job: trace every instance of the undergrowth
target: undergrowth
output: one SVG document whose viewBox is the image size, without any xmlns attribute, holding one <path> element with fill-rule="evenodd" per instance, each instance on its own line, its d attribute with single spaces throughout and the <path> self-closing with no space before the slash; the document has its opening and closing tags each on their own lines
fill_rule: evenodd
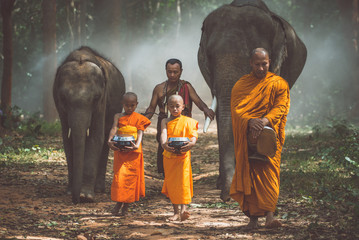
<svg viewBox="0 0 359 240">
<path fill-rule="evenodd" d="M 357 226 L 359 219 L 359 162 L 358 158 L 359 154 L 359 129 L 343 120 L 341 121 L 333 121 L 325 127 L 314 126 L 311 133 L 299 134 L 288 134 L 282 155 L 281 189 L 287 193 L 293 198 L 302 200 L 313 207 L 313 211 L 317 211 L 320 214 L 332 215 L 339 219 L 336 228 L 354 229 L 358 233 Z"/>
</svg>

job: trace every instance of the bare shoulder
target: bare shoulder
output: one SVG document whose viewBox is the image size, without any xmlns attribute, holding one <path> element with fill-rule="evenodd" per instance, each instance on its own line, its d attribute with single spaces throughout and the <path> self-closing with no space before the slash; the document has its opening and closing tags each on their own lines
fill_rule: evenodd
<svg viewBox="0 0 359 240">
<path fill-rule="evenodd" d="M 162 120 L 161 124 L 163 124 L 167 125 L 167 123 L 168 123 L 170 119 L 168 118 L 166 118 Z"/>
<path fill-rule="evenodd" d="M 188 84 L 186 85 L 192 86 L 190 82 L 185 80 L 181 80 L 183 84 Z"/>
<path fill-rule="evenodd" d="M 154 92 L 162 92 L 166 82 L 162 82 L 162 83 L 157 84 L 154 89 Z"/>
<path fill-rule="evenodd" d="M 114 116 L 115 119 L 122 118 L 120 117 L 124 116 L 124 113 L 116 113 Z"/>
</svg>

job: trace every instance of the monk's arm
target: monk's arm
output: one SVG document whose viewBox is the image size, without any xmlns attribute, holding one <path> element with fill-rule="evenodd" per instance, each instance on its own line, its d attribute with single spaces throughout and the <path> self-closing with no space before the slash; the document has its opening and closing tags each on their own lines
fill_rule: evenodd
<svg viewBox="0 0 359 240">
<path fill-rule="evenodd" d="M 147 117 L 149 119 L 151 119 L 155 112 L 157 105 L 159 97 L 159 92 L 160 88 L 158 84 L 154 89 L 152 95 L 152 96 L 149 107 L 148 107 L 143 115 Z"/>
<path fill-rule="evenodd" d="M 135 150 L 139 148 L 143 137 L 143 132 L 142 130 L 138 130 L 137 133 L 137 139 L 135 143 L 131 142 L 131 146 L 125 146 L 125 149 L 122 149 L 126 151 L 131 151 Z"/>
<path fill-rule="evenodd" d="M 214 119 L 215 113 L 212 109 L 209 109 L 207 105 L 202 100 L 198 95 L 195 90 L 192 86 L 192 85 L 187 83 L 188 88 L 190 97 L 192 100 L 200 110 L 204 112 L 205 116 L 210 118 L 212 120 Z"/>
<path fill-rule="evenodd" d="M 114 146 L 114 141 L 113 143 L 112 139 L 115 135 L 117 131 L 118 118 L 119 119 L 121 115 L 122 114 L 118 113 L 114 115 L 114 121 L 111 129 L 109 134 L 108 143 L 109 147 L 113 150 L 118 150 L 118 148 Z"/>
<path fill-rule="evenodd" d="M 143 135 L 143 130 L 138 130 L 137 133 L 137 138 L 136 143 L 134 148 L 137 149 L 138 149 L 142 141 Z"/>
<path fill-rule="evenodd" d="M 268 120 L 270 126 L 275 126 L 282 117 L 288 113 L 290 101 L 289 90 L 288 84 L 287 84 L 284 79 L 278 86 L 278 91 L 277 89 L 276 94 L 273 106 L 266 116 L 263 117 Z"/>
<path fill-rule="evenodd" d="M 169 146 L 168 147 L 167 136 L 167 124 L 168 120 L 167 119 L 163 119 L 161 123 L 161 132 L 160 141 L 162 148 L 166 150 L 166 151 L 173 152 L 174 152 L 174 148 Z"/>
<path fill-rule="evenodd" d="M 196 137 L 192 137 L 189 142 L 185 145 L 181 147 L 181 152 L 186 152 L 190 150 L 196 143 L 197 139 Z"/>
</svg>

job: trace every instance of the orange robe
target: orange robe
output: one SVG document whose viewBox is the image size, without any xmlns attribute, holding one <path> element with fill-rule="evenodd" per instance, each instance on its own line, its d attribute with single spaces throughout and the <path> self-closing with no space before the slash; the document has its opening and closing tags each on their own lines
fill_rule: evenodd
<svg viewBox="0 0 359 240">
<path fill-rule="evenodd" d="M 165 177 L 163 185 L 162 192 L 170 199 L 173 204 L 190 204 L 193 196 L 193 183 L 192 179 L 191 156 L 191 151 L 179 154 L 172 153 L 165 150 L 163 154 L 164 167 Z M 190 139 L 194 137 L 198 138 L 198 122 L 191 118 L 181 115 L 181 116 L 167 123 L 167 137 L 187 137 Z"/>
<path fill-rule="evenodd" d="M 130 202 L 138 201 L 140 197 L 145 197 L 144 166 L 142 147 L 142 142 L 139 148 L 130 152 L 114 151 L 114 160 L 113 167 L 114 175 L 111 187 L 111 199 L 117 202 L 132 203 Z M 149 119 L 138 113 L 134 112 L 130 115 L 126 115 L 118 119 L 118 129 L 117 134 L 128 134 L 133 135 L 137 140 L 137 131 L 140 130 L 144 131 L 151 123 Z"/>
<path fill-rule="evenodd" d="M 236 164 L 235 170 L 230 191 L 231 197 L 238 202 L 243 212 L 248 216 L 263 216 L 268 212 L 274 212 L 276 207 L 279 194 L 280 168 L 281 152 L 285 137 L 284 129 L 286 122 L 290 103 L 289 88 L 287 82 L 282 78 L 272 73 L 268 72 L 266 77 L 262 79 L 258 79 L 254 77 L 253 73 L 243 76 L 233 87 L 231 97 L 231 108 Z M 269 158 L 271 162 L 254 161 L 248 162 L 247 128 L 249 120 L 253 118 L 261 118 L 263 117 L 267 118 L 270 126 L 274 129 L 277 135 L 277 152 L 273 158 Z"/>
</svg>

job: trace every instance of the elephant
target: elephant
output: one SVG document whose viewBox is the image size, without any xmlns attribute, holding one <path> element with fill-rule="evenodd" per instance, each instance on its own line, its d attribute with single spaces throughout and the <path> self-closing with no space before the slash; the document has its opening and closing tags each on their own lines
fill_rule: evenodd
<svg viewBox="0 0 359 240">
<path fill-rule="evenodd" d="M 58 112 L 62 128 L 62 136 L 68 171 L 68 193 L 72 195 L 72 202 L 75 204 L 82 202 L 94 202 L 95 192 L 105 192 L 105 178 L 109 149 L 107 142 L 110 130 L 112 126 L 115 113 L 122 112 L 122 97 L 125 92 L 125 82 L 122 74 L 114 65 L 89 47 L 83 46 L 78 49 L 71 52 L 57 70 L 53 87 L 53 95 L 56 108 Z"/>
<path fill-rule="evenodd" d="M 270 71 L 284 78 L 288 82 L 290 89 L 301 73 L 306 61 L 307 53 L 305 45 L 299 38 L 291 25 L 281 17 L 270 11 L 266 5 L 260 0 L 236 0 L 231 3 L 218 8 L 209 14 L 203 22 L 201 39 L 197 57 L 199 66 L 202 74 L 211 91 L 212 96 L 216 97 L 217 105 L 216 115 L 220 162 L 219 171 L 219 176 L 217 180 L 217 188 L 221 189 L 221 194 L 220 196 L 223 201 L 228 201 L 230 198 L 229 192 L 235 168 L 234 144 L 232 126 L 230 103 L 232 87 L 241 76 L 250 73 L 251 69 L 249 63 L 252 50 L 258 47 L 264 48 L 268 51 L 271 60 Z"/>
</svg>

